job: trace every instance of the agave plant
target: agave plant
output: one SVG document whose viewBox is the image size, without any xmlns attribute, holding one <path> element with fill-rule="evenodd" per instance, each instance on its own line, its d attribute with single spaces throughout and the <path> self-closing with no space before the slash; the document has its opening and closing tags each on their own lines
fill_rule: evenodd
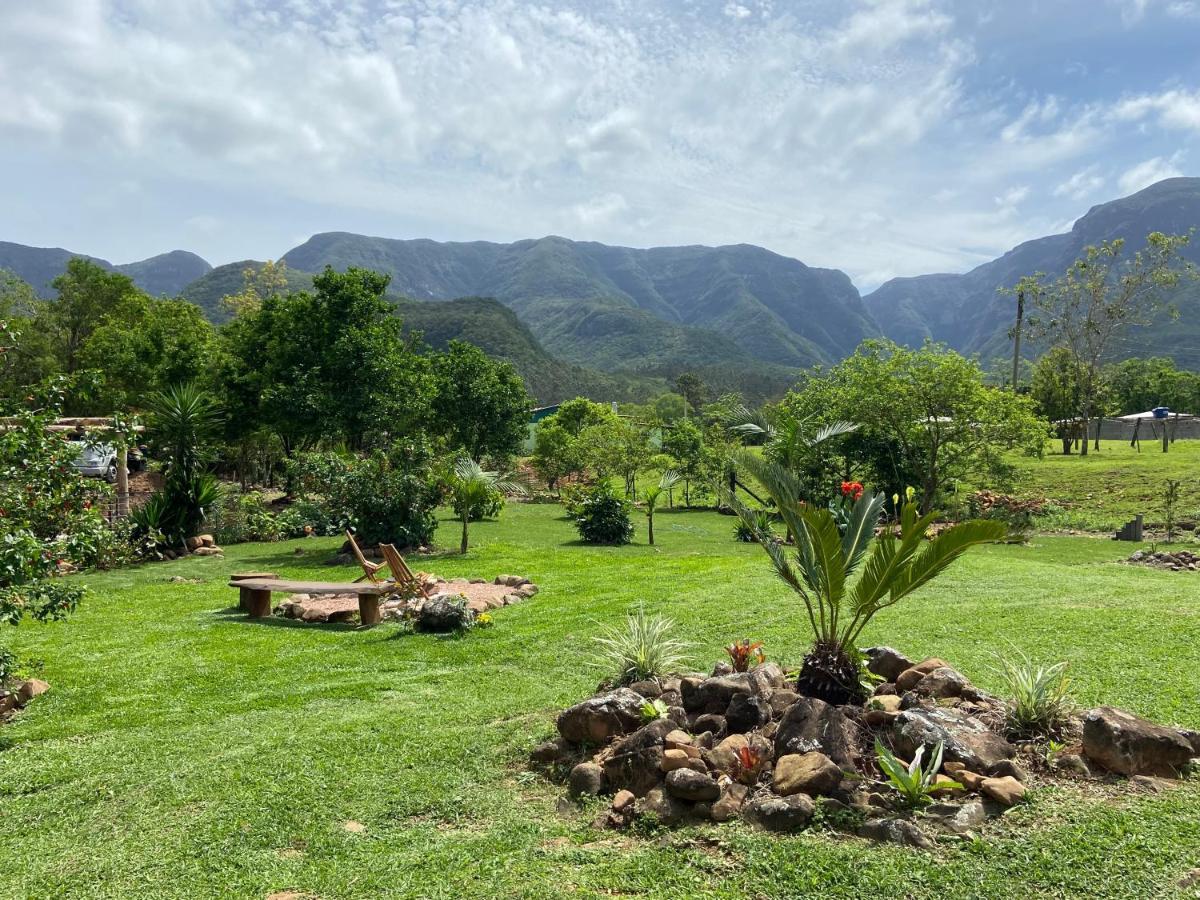
<svg viewBox="0 0 1200 900">
<path fill-rule="evenodd" d="M 925 534 L 935 515 L 920 516 L 915 503 L 902 506 L 896 532 L 878 540 L 874 532 L 885 503 L 884 495 L 864 492 L 849 509 L 844 531 L 829 510 L 802 503 L 798 478 L 786 468 L 744 453 L 739 461 L 767 491 L 796 543 L 792 549 L 771 541 L 762 543 L 777 573 L 802 599 L 815 642 L 805 657 L 797 681 L 798 692 L 834 703 L 862 702 L 866 695 L 855 641 L 877 612 L 898 602 L 940 574 L 972 545 L 1003 539 L 1008 530 L 1001 523 L 978 520 L 956 524 L 926 543 Z M 729 492 L 726 499 L 747 525 L 754 525 L 754 513 Z"/>
</svg>

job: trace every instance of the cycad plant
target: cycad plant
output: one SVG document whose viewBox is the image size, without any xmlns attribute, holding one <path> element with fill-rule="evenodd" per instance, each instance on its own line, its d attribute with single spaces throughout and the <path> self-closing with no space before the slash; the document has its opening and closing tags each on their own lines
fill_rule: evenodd
<svg viewBox="0 0 1200 900">
<path fill-rule="evenodd" d="M 798 692 L 834 703 L 862 702 L 866 694 L 861 682 L 861 665 L 855 642 L 876 613 L 896 603 L 940 574 L 970 546 L 1002 539 L 1008 532 L 1002 523 L 977 520 L 956 524 L 928 542 L 924 538 L 935 514 L 919 515 L 916 504 L 905 504 L 899 514 L 896 533 L 886 533 L 878 540 L 874 533 L 886 500 L 883 494 L 863 493 L 852 505 L 843 531 L 831 511 L 803 503 L 797 476 L 780 465 L 743 453 L 739 461 L 768 492 L 795 542 L 793 549 L 774 542 L 761 542 L 779 576 L 801 597 L 815 641 L 802 665 L 797 682 Z M 755 513 L 730 494 L 726 499 L 748 526 L 756 526 Z"/>
<path fill-rule="evenodd" d="M 462 526 L 460 548 L 460 553 L 467 554 L 469 541 L 469 526 L 472 510 L 481 506 L 495 493 L 525 493 L 524 485 L 512 475 L 486 470 L 475 460 L 465 456 L 456 461 L 453 471 L 448 480 L 455 507 L 459 511 Z"/>
<path fill-rule="evenodd" d="M 681 480 L 681 476 L 673 470 L 666 470 L 662 475 L 658 483 L 646 489 L 643 496 L 646 507 L 646 513 L 648 521 L 648 543 L 654 546 L 654 515 L 657 504 L 664 493 L 669 491 Z"/>
</svg>

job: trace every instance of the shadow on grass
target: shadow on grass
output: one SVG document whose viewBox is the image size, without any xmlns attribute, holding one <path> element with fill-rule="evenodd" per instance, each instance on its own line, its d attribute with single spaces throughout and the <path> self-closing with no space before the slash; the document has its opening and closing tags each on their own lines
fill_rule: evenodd
<svg viewBox="0 0 1200 900">
<path fill-rule="evenodd" d="M 273 615 L 256 618 L 248 616 L 239 607 L 235 606 L 212 611 L 211 615 L 230 621 L 242 624 L 282 628 L 294 628 L 344 632 L 362 630 L 367 630 L 353 622 L 307 622 L 297 619 L 286 618 Z M 377 626 L 367 626 L 372 628 Z"/>
</svg>

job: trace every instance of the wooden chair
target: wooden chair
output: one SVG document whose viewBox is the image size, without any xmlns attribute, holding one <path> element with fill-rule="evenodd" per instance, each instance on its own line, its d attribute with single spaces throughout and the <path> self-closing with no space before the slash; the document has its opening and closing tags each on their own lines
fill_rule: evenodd
<svg viewBox="0 0 1200 900">
<path fill-rule="evenodd" d="M 394 581 L 399 585 L 414 585 L 426 599 L 429 599 L 431 595 L 423 583 L 417 578 L 393 544 L 380 544 L 380 549 L 385 559 L 385 563 L 391 570 Z"/>
<path fill-rule="evenodd" d="M 371 583 L 378 583 L 377 573 L 388 566 L 388 562 L 380 563 L 374 563 L 366 559 L 358 545 L 351 531 L 347 529 L 345 534 L 358 561 L 363 570 L 364 574 L 355 580 L 354 584 L 368 579 Z"/>
</svg>

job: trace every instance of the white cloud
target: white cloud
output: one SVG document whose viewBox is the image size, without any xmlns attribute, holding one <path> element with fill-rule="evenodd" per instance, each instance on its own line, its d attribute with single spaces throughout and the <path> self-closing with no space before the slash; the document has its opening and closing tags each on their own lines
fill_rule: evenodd
<svg viewBox="0 0 1200 900">
<path fill-rule="evenodd" d="M 617 193 L 612 193 L 593 198 L 583 203 L 577 204 L 572 208 L 576 217 L 581 225 L 590 226 L 608 222 L 618 215 L 628 210 L 628 204 L 623 196 Z"/>
<path fill-rule="evenodd" d="M 1168 158 L 1158 157 L 1148 159 L 1132 167 L 1122 174 L 1118 180 L 1118 185 L 1124 194 L 1132 193 L 1164 179 L 1178 177 L 1184 173 L 1177 167 L 1182 158 L 1182 153 L 1177 153 Z"/>
<path fill-rule="evenodd" d="M 1099 164 L 1093 164 L 1075 172 L 1067 179 L 1055 186 L 1052 192 L 1054 197 L 1064 197 L 1079 201 L 1085 200 L 1096 194 L 1105 184 L 1106 180 L 1099 172 Z"/>
<path fill-rule="evenodd" d="M 1150 118 L 1156 118 L 1159 124 L 1168 128 L 1191 130 L 1200 132 L 1200 90 L 1190 91 L 1179 89 L 1173 89 L 1155 94 L 1146 94 L 1125 98 L 1117 104 L 1113 111 L 1114 118 L 1123 121 L 1140 121 Z"/>
</svg>

